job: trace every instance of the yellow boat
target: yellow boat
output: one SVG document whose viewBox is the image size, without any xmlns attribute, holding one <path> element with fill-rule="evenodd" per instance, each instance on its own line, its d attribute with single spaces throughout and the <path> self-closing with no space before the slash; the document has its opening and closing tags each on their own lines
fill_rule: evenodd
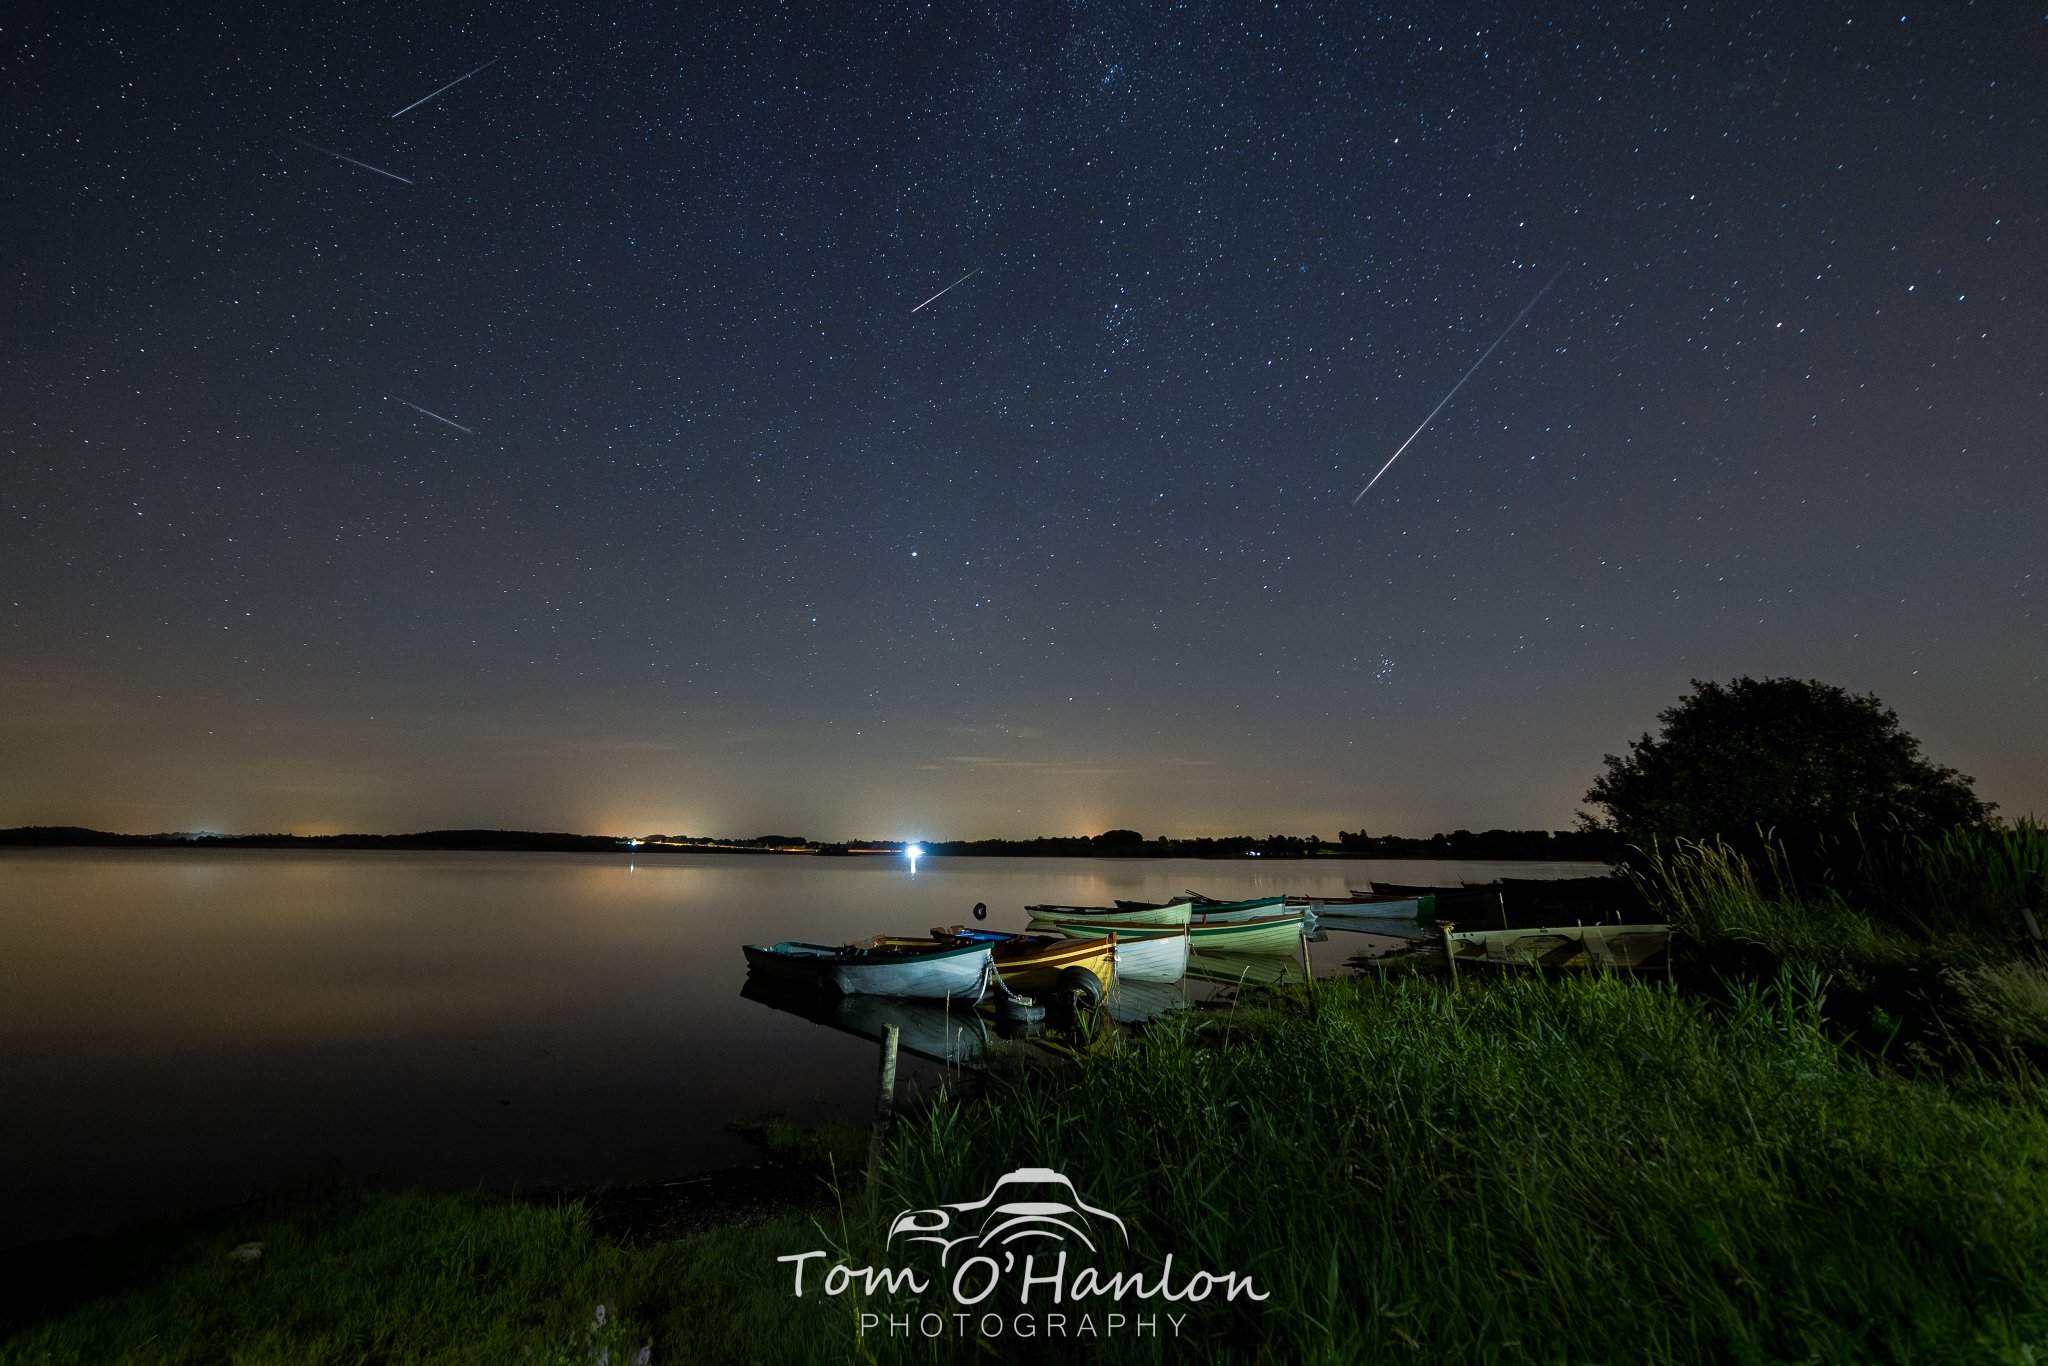
<svg viewBox="0 0 2048 1366">
<path fill-rule="evenodd" d="M 986 944 L 992 948 L 996 972 L 1007 987 L 1022 994 L 1048 994 L 1060 988 L 1062 976 L 1076 967 L 1093 974 L 1103 993 L 1107 993 L 1115 983 L 1115 932 L 1098 939 L 1076 939 L 1050 934 L 1041 935 L 994 932 L 955 926 L 931 930 L 932 942 L 951 947 Z"/>
</svg>

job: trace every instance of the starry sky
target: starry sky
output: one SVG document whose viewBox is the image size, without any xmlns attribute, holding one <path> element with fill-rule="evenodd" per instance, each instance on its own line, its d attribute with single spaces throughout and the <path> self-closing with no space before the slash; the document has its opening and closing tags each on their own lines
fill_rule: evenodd
<svg viewBox="0 0 2048 1366">
<path fill-rule="evenodd" d="M 2010 815 L 2048 807 L 2043 571 L 2048 569 L 2048 15 L 2041 6 L 1072 4 L 176 7 L 10 12 L 0 32 L 0 249 L 0 824 L 319 832 L 493 826 L 641 833 L 976 837 L 1136 828 L 1151 835 L 1568 826 L 1598 768 L 1700 678 L 1793 674 L 1873 693 Z M 1361 487 L 1531 301 L 1535 305 L 1362 500 Z"/>
</svg>

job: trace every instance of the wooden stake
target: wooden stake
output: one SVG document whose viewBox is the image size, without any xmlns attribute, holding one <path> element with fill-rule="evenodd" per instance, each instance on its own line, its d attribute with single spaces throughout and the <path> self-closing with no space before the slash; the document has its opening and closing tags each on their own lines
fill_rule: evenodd
<svg viewBox="0 0 2048 1366">
<path fill-rule="evenodd" d="M 1453 927 L 1452 922 L 1439 921 L 1439 928 L 1443 943 L 1452 983 L 1456 985 L 1457 979 L 1456 955 L 1451 935 Z"/>
<path fill-rule="evenodd" d="M 868 1178 L 871 1191 L 878 1177 L 882 1151 L 887 1132 L 893 1118 L 893 1102 L 896 1079 L 900 1031 L 899 1025 L 890 1023 L 883 1026 L 875 1112 L 868 1166 Z"/>
</svg>

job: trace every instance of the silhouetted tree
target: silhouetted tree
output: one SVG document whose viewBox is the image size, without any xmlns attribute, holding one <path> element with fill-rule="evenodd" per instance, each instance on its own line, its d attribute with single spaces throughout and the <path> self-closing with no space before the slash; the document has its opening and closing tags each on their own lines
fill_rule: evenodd
<svg viewBox="0 0 2048 1366">
<path fill-rule="evenodd" d="M 1629 843 L 1718 838 L 1752 850 L 1766 833 L 1801 860 L 1851 830 L 1921 834 L 1986 823 L 1993 806 L 1975 797 L 1971 778 L 1921 758 L 1919 742 L 1900 728 L 1897 716 L 1873 695 L 1861 696 L 1811 680 L 1744 678 L 1725 684 L 1693 680 L 1693 692 L 1660 714 L 1661 736 L 1642 735 L 1626 757 L 1611 755 L 1585 798 L 1605 815 L 1580 817 L 1587 828 L 1613 830 Z"/>
</svg>

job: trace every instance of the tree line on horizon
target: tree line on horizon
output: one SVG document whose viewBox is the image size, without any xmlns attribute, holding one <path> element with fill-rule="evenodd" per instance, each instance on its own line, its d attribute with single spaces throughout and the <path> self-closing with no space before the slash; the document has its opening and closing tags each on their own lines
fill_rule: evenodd
<svg viewBox="0 0 2048 1366">
<path fill-rule="evenodd" d="M 1607 862 L 1619 855 L 1619 841 L 1609 831 L 1459 830 L 1420 838 L 1340 831 L 1334 843 L 1316 835 L 1247 835 L 1177 839 L 1117 829 L 1090 836 L 1041 836 L 1029 839 L 931 840 L 920 842 L 924 853 L 937 856 L 1164 857 L 1368 857 Z M 652 834 L 629 841 L 618 836 L 502 830 L 447 830 L 392 834 L 299 835 L 268 833 L 235 835 L 179 832 L 137 835 L 70 826 L 29 826 L 0 831 L 0 846 L 424 849 L 490 851 L 605 852 L 632 849 L 653 854 L 664 849 L 757 851 L 798 850 L 821 854 L 902 851 L 910 842 L 899 839 L 817 841 L 798 835 L 770 834 L 741 838 Z"/>
</svg>

